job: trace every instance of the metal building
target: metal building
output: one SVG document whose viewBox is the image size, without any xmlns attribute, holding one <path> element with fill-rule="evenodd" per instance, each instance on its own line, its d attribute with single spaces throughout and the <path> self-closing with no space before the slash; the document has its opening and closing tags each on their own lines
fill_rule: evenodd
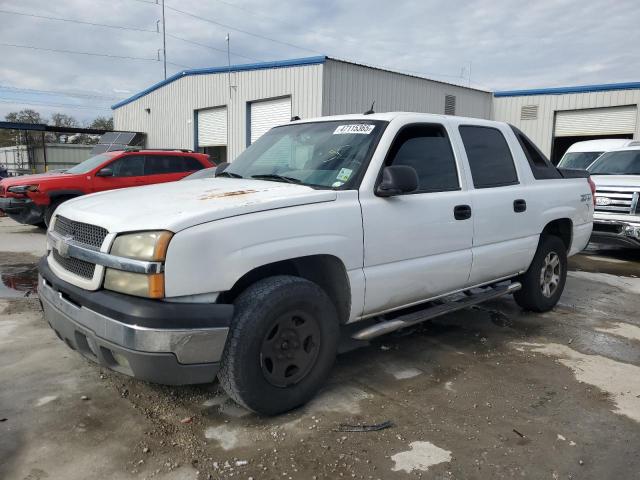
<svg viewBox="0 0 640 480">
<path fill-rule="evenodd" d="M 491 118 L 492 94 L 488 92 L 366 66 L 323 56 L 291 60 L 213 68 L 185 70 L 113 106 L 115 129 L 143 132 L 147 134 L 147 147 L 166 148 L 189 148 L 209 153 L 215 162 L 233 159 L 261 135 L 273 126 L 288 122 L 294 115 L 304 118 L 351 113 L 361 113 L 369 109 L 375 100 L 375 112 L 394 111 L 414 111 Z"/>
<path fill-rule="evenodd" d="M 640 139 L 640 120 L 638 116 L 640 100 L 640 82 L 626 83 L 511 91 L 499 91 L 494 93 L 493 116 L 495 120 L 508 122 L 520 128 L 555 162 L 559 160 L 570 145 L 579 141 L 606 138 L 617 138 Z"/>
</svg>

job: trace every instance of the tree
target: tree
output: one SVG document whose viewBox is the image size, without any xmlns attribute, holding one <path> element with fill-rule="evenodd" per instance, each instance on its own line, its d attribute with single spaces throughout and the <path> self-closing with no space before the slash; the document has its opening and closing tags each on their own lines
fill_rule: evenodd
<svg viewBox="0 0 640 480">
<path fill-rule="evenodd" d="M 89 126 L 89 128 L 108 130 L 113 130 L 113 117 L 108 117 L 110 118 L 100 116 L 93 120 Z"/>
<path fill-rule="evenodd" d="M 29 133 L 21 132 L 18 130 L 0 130 L 0 146 L 8 146 L 21 145 L 27 143 L 33 144 L 38 141 L 39 137 L 36 133 Z M 31 109 L 25 109 L 17 112 L 11 112 L 5 115 L 5 120 L 9 122 L 24 123 L 46 123 L 46 119 L 41 116 L 40 113 Z"/>
</svg>

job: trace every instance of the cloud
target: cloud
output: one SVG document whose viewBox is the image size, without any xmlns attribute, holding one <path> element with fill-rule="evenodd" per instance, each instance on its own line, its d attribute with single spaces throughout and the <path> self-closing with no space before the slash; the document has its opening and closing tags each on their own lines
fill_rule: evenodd
<svg viewBox="0 0 640 480">
<path fill-rule="evenodd" d="M 465 0 L 445 2 L 438 0 L 371 1 L 365 2 L 346 1 L 252 0 L 167 0 L 167 61 L 193 68 L 227 64 L 225 35 L 229 32 L 233 63 L 303 57 L 320 53 L 402 71 L 421 72 L 439 80 L 465 83 L 470 68 L 472 85 L 494 90 L 640 80 L 637 69 L 640 51 L 629 47 L 640 43 L 640 11 L 635 0 L 604 1 L 558 0 L 519 1 L 505 0 Z M 114 101 L 106 99 L 20 94 L 0 88 L 0 116 L 27 103 L 69 104 L 85 108 L 32 105 L 44 113 L 62 110 L 84 120 L 107 113 L 109 105 L 164 78 L 161 63 L 156 60 L 163 40 L 155 31 L 161 8 L 152 0 L 69 0 L 65 2 L 32 1 L 16 3 L 0 0 L 0 9 L 142 29 L 146 32 L 93 26 L 0 13 L 0 43 L 5 43 L 143 58 L 139 60 L 76 55 L 0 46 L 0 86 L 114 96 Z M 180 40 L 176 36 L 217 49 L 209 49 Z M 169 76 L 183 68 L 168 64 Z M 178 9 L 193 15 L 189 16 L 172 9 Z"/>
</svg>

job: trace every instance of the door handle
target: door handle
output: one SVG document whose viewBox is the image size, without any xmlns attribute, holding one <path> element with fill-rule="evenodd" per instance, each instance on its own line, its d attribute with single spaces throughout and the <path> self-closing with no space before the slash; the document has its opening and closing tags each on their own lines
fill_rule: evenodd
<svg viewBox="0 0 640 480">
<path fill-rule="evenodd" d="M 470 218 L 472 213 L 471 208 L 469 205 L 459 205 L 454 207 L 454 218 L 457 220 L 465 220 Z"/>
<path fill-rule="evenodd" d="M 514 212 L 519 213 L 526 211 L 527 205 L 525 200 L 523 199 L 518 199 L 514 200 L 513 205 Z"/>
</svg>

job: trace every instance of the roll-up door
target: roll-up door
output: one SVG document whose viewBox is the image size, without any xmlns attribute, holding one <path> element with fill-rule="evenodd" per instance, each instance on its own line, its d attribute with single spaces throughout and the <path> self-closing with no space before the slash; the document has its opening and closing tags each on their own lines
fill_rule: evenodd
<svg viewBox="0 0 640 480">
<path fill-rule="evenodd" d="M 198 111 L 198 147 L 217 146 L 223 146 L 227 145 L 227 107 L 215 107 L 217 108 L 204 109 Z"/>
<path fill-rule="evenodd" d="M 637 107 L 634 105 L 627 106 L 600 108 L 566 111 L 560 111 L 556 112 L 555 130 L 554 133 L 555 137 L 631 134 L 635 132 L 637 113 Z"/>
<path fill-rule="evenodd" d="M 270 100 L 253 102 L 250 105 L 250 143 L 252 143 L 269 130 L 275 126 L 289 122 L 291 118 L 291 97 Z"/>
</svg>

